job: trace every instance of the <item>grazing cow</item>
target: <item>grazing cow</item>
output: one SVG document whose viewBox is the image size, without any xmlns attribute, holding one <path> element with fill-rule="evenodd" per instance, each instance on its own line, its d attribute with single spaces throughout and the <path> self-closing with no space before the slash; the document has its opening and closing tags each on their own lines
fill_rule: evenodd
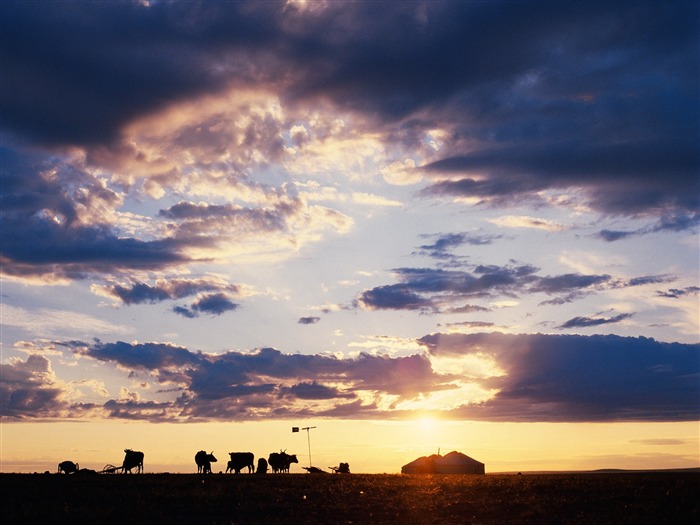
<svg viewBox="0 0 700 525">
<path fill-rule="evenodd" d="M 91 475 L 95 475 L 99 474 L 95 470 L 85 468 L 87 469 L 80 469 L 76 470 L 75 474 L 80 476 Z"/>
<path fill-rule="evenodd" d="M 198 472 L 203 474 L 212 473 L 211 466 L 211 462 L 217 462 L 217 458 L 214 457 L 213 452 L 209 454 L 203 450 L 199 450 L 196 454 L 194 458 L 198 468 Z"/>
<path fill-rule="evenodd" d="M 142 473 L 143 469 L 144 453 L 139 451 L 135 451 L 131 449 L 124 449 L 125 457 L 123 461 L 122 468 L 124 473 L 131 473 L 133 468 L 137 468 L 137 473 Z"/>
<path fill-rule="evenodd" d="M 264 459 L 266 458 L 259 458 L 257 467 L 256 474 L 266 474 L 268 469 L 268 464 L 267 460 Z"/>
<path fill-rule="evenodd" d="M 288 473 L 290 468 L 291 463 L 298 463 L 297 455 L 290 455 L 283 451 L 279 453 L 272 453 L 269 455 L 268 462 L 272 469 L 273 473 Z"/>
<path fill-rule="evenodd" d="M 64 461 L 58 464 L 58 473 L 62 473 L 69 474 L 77 472 L 79 469 L 79 465 L 71 461 Z"/>
<path fill-rule="evenodd" d="M 227 466 L 226 473 L 233 472 L 239 474 L 242 469 L 247 467 L 248 473 L 252 473 L 255 469 L 254 462 L 254 454 L 250 452 L 229 452 L 230 458 Z"/>
</svg>

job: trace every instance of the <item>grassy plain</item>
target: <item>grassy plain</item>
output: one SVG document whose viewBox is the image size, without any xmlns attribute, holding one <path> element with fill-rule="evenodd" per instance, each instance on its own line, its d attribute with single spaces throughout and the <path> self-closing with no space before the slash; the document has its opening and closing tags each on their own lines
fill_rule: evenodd
<svg viewBox="0 0 700 525">
<path fill-rule="evenodd" d="M 563 473 L 514 475 L 492 474 L 481 476 L 429 475 L 321 475 L 299 474 L 274 475 L 174 474 L 108 475 L 0 474 L 3 523 L 45 523 L 209 524 L 421 524 L 572 523 L 583 524 L 660 523 L 679 524 L 700 523 L 700 473 Z"/>
</svg>

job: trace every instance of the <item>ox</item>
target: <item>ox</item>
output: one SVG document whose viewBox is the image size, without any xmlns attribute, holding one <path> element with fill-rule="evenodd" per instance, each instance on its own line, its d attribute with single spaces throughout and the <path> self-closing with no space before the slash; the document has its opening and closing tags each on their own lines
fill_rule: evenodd
<svg viewBox="0 0 700 525">
<path fill-rule="evenodd" d="M 264 458 L 259 458 L 257 467 L 256 474 L 266 474 L 268 469 L 268 463 L 266 459 Z"/>
<path fill-rule="evenodd" d="M 58 464 L 58 473 L 62 473 L 69 474 L 77 472 L 79 468 L 78 464 L 71 461 L 64 461 Z"/>
<path fill-rule="evenodd" d="M 254 470 L 254 454 L 250 452 L 229 452 L 230 459 L 227 466 L 226 473 L 231 472 L 240 473 L 241 469 L 246 468 L 248 469 L 248 473 L 252 473 Z"/>
<path fill-rule="evenodd" d="M 213 451 L 209 454 L 204 451 L 205 450 L 201 450 L 196 453 L 194 458 L 198 468 L 198 472 L 203 474 L 212 473 L 211 466 L 211 462 L 217 462 L 217 458 L 213 455 Z"/>
<path fill-rule="evenodd" d="M 283 451 L 279 453 L 272 453 L 269 455 L 268 462 L 271 468 L 273 473 L 288 473 L 290 468 L 291 463 L 298 463 L 297 455 L 290 455 Z"/>
<path fill-rule="evenodd" d="M 125 457 L 123 461 L 122 468 L 124 473 L 131 473 L 133 468 L 137 468 L 137 473 L 142 473 L 143 469 L 144 453 L 139 451 L 135 451 L 131 449 L 124 449 Z"/>
</svg>

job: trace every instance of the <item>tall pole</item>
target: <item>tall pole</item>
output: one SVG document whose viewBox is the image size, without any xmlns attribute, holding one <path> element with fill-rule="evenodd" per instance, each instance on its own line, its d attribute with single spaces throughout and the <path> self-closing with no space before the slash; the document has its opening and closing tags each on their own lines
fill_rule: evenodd
<svg viewBox="0 0 700 525">
<path fill-rule="evenodd" d="M 312 467 L 311 460 L 311 456 L 310 437 L 310 429 L 312 429 L 317 428 L 314 426 L 312 427 L 303 427 L 302 430 L 306 430 L 307 432 L 307 437 L 309 456 L 309 467 Z"/>
</svg>

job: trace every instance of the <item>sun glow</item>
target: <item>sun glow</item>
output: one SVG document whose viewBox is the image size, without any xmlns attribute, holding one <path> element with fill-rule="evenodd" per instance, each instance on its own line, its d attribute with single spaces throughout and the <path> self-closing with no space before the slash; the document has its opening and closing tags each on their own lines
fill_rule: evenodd
<svg viewBox="0 0 700 525">
<path fill-rule="evenodd" d="M 436 430 L 437 426 L 437 419 L 431 416 L 422 416 L 416 420 L 417 426 L 421 431 L 426 432 L 431 432 Z"/>
</svg>

